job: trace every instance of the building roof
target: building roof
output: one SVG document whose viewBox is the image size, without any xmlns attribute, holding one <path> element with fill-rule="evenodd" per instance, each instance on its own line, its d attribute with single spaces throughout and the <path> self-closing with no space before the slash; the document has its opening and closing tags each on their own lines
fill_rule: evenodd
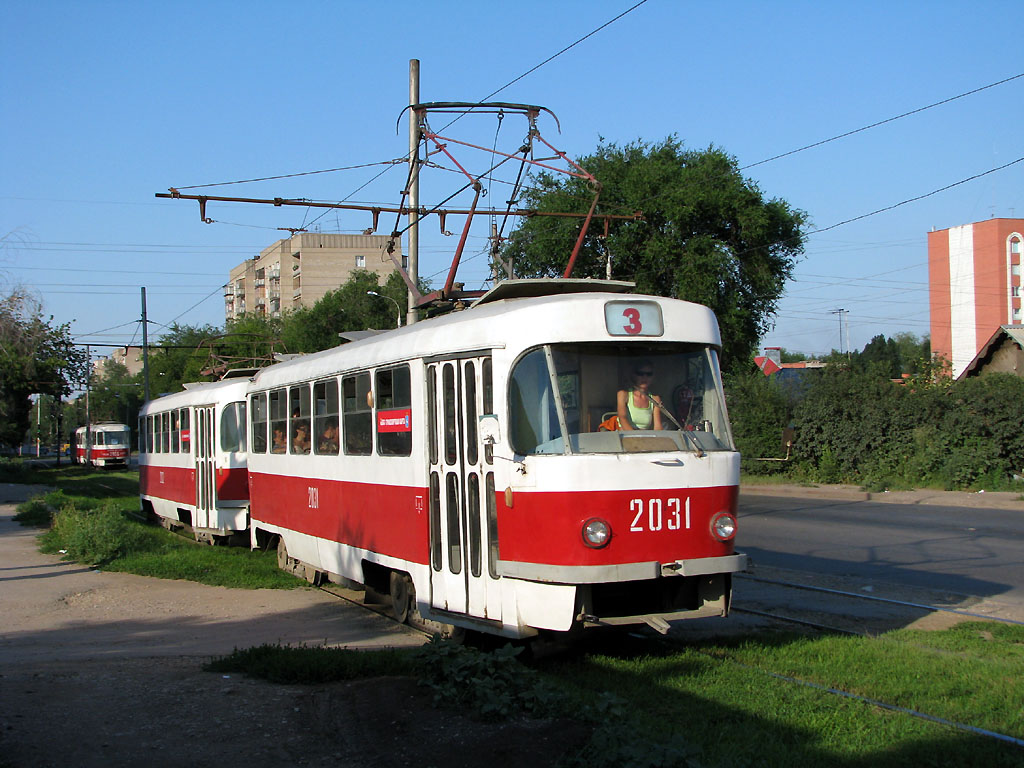
<svg viewBox="0 0 1024 768">
<path fill-rule="evenodd" d="M 1024 350 L 1024 325 L 1002 325 L 981 348 L 973 359 L 955 379 L 961 380 L 977 372 L 994 349 L 1007 337 Z"/>
</svg>

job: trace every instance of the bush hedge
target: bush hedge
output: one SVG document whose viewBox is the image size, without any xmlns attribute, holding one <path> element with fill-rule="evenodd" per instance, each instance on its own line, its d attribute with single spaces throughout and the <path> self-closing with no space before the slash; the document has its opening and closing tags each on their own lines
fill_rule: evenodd
<svg viewBox="0 0 1024 768">
<path fill-rule="evenodd" d="M 782 472 L 794 478 L 816 482 L 851 483 L 880 488 L 929 486 L 949 489 L 1012 488 L 1014 475 L 1024 475 L 1024 379 L 1010 374 L 993 374 L 956 382 L 924 376 L 895 383 L 877 368 L 854 368 L 833 364 L 822 370 L 807 372 L 800 387 L 788 386 L 758 372 L 728 380 L 727 394 L 736 442 L 742 453 L 744 471 L 755 474 Z M 795 445 L 790 462 L 767 462 L 762 459 L 782 457 L 781 432 L 787 425 L 795 429 Z"/>
</svg>

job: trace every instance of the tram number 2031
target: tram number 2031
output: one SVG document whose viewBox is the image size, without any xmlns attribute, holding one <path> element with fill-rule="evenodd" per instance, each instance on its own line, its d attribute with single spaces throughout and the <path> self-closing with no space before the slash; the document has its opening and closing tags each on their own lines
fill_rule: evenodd
<svg viewBox="0 0 1024 768">
<path fill-rule="evenodd" d="M 633 516 L 630 531 L 635 532 L 652 531 L 689 529 L 691 525 L 690 516 L 690 500 L 688 496 L 683 502 L 678 498 L 663 499 L 659 498 L 644 499 L 631 499 L 630 504 L 630 512 Z"/>
</svg>

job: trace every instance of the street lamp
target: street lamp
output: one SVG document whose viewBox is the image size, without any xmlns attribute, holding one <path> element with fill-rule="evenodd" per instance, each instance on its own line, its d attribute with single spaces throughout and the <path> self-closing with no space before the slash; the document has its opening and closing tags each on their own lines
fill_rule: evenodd
<svg viewBox="0 0 1024 768">
<path fill-rule="evenodd" d="M 367 291 L 367 295 L 374 296 L 385 299 L 393 303 L 396 307 L 397 314 L 396 317 L 396 328 L 401 328 L 401 307 L 397 301 L 391 297 L 380 294 L 375 291 Z"/>
</svg>

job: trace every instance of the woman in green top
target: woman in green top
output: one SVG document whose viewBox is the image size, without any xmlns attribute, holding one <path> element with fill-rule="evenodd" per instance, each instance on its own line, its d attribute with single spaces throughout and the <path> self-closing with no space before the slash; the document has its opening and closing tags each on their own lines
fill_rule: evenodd
<svg viewBox="0 0 1024 768">
<path fill-rule="evenodd" d="M 617 410 L 620 429 L 625 430 L 659 430 L 663 429 L 660 409 L 661 401 L 659 397 L 650 393 L 649 388 L 653 373 L 653 367 L 651 361 L 637 361 L 631 376 L 631 383 L 628 389 L 619 390 L 617 394 Z"/>
</svg>

